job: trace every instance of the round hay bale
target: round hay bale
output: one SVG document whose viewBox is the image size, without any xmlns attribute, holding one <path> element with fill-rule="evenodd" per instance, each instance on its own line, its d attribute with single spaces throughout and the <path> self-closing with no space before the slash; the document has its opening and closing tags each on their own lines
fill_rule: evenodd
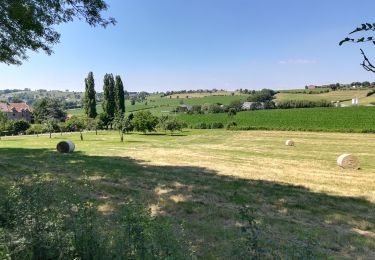
<svg viewBox="0 0 375 260">
<path fill-rule="evenodd" d="M 287 140 L 285 144 L 288 146 L 295 146 L 295 144 L 293 140 Z"/>
<path fill-rule="evenodd" d="M 350 154 L 341 154 L 337 159 L 337 164 L 341 167 L 345 169 L 359 169 L 359 162 L 358 158 Z"/>
<path fill-rule="evenodd" d="M 75 148 L 75 144 L 73 142 L 69 141 L 62 141 L 58 143 L 56 148 L 58 152 L 63 153 L 69 153 L 73 152 Z"/>
</svg>

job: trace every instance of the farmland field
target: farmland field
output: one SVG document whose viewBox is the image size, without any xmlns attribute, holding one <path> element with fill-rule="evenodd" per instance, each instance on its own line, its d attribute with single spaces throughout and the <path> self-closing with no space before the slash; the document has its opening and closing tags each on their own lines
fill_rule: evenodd
<svg viewBox="0 0 375 260">
<path fill-rule="evenodd" d="M 375 132 L 375 107 L 349 107 L 347 108 L 317 108 L 274 110 L 263 110 L 237 113 L 235 117 L 228 117 L 226 113 L 216 114 L 190 115 L 179 115 L 178 118 L 186 123 L 190 126 L 194 126 L 201 123 L 216 123 L 220 122 L 226 124 L 232 121 L 236 122 L 239 129 L 287 130 L 302 131 L 320 131 L 343 132 Z"/>
<path fill-rule="evenodd" d="M 161 133 L 148 135 L 132 134 L 125 136 L 125 142 L 121 143 L 117 132 L 84 133 L 84 141 L 80 141 L 78 133 L 60 135 L 56 133 L 51 140 L 46 136 L 31 136 L 2 138 L 0 145 L 0 202 L 4 197 L 5 192 L 17 177 L 42 174 L 77 185 L 85 178 L 93 188 L 89 195 L 100 212 L 109 216 L 124 200 L 129 198 L 150 208 L 153 214 L 163 216 L 175 223 L 183 223 L 187 236 L 198 257 L 204 259 L 231 259 L 232 247 L 239 235 L 242 224 L 238 210 L 245 204 L 254 208 L 257 220 L 262 227 L 260 231 L 261 239 L 282 258 L 286 256 L 288 250 L 295 252 L 302 250 L 319 254 L 319 258 L 375 259 L 375 158 L 375 135 L 370 134 L 260 131 L 190 130 L 175 136 L 165 135 Z M 353 153 L 361 159 L 361 171 L 341 170 L 334 161 L 341 153 Z M 72 154 L 59 154 L 53 150 L 57 142 L 62 139 L 71 139 L 77 144 L 76 152 Z M 284 146 L 285 139 L 293 139 L 296 143 L 295 147 Z"/>
<path fill-rule="evenodd" d="M 310 94 L 297 93 L 287 92 L 283 92 L 276 95 L 276 101 L 295 100 L 300 100 L 317 101 L 321 100 L 334 101 L 343 101 L 350 100 L 353 98 L 357 98 L 361 99 L 366 97 L 367 93 L 371 90 L 366 89 L 364 90 L 343 90 L 331 91 L 326 93 Z"/>
</svg>

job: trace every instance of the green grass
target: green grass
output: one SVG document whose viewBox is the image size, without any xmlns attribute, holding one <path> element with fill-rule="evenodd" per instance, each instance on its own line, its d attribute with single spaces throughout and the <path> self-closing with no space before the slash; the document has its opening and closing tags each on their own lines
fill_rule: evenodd
<svg viewBox="0 0 375 260">
<path fill-rule="evenodd" d="M 242 225 L 239 210 L 244 203 L 254 208 L 257 220 L 261 225 L 261 239 L 267 242 L 267 249 L 272 249 L 284 259 L 290 250 L 295 253 L 305 251 L 319 252 L 325 257 L 353 259 L 375 259 L 375 183 L 374 179 L 375 135 L 365 134 L 245 131 L 205 130 L 184 131 L 180 136 L 165 135 L 161 133 L 149 135 L 132 134 L 125 137 L 125 142 L 121 143 L 117 132 L 84 133 L 84 141 L 79 141 L 79 133 L 67 134 L 54 134 L 51 140 L 47 136 L 13 137 L 3 138 L 0 142 L 0 203 L 9 187 L 18 177 L 44 173 L 52 178 L 61 179 L 76 186 L 86 179 L 92 187 L 92 193 L 87 194 L 101 210 L 115 210 L 126 200 L 133 200 L 151 209 L 153 214 L 169 219 L 173 224 L 184 223 L 187 237 L 200 259 L 230 259 Z M 361 159 L 361 171 L 343 170 L 336 166 L 335 158 L 343 152 L 353 153 Z M 59 154 L 54 151 L 57 141 L 70 138 L 76 145 L 76 152 L 69 154 Z M 285 139 L 294 139 L 296 147 L 285 147 Z"/>
<path fill-rule="evenodd" d="M 252 129 L 275 130 L 327 131 L 332 132 L 375 132 L 375 107 L 349 107 L 347 108 L 319 108 L 297 109 L 273 110 L 268 110 L 244 112 L 240 112 L 234 118 L 229 118 L 227 114 L 188 115 L 179 115 L 178 118 L 189 125 L 193 126 L 203 122 L 210 123 L 221 122 L 225 124 L 231 121 L 235 121 L 239 129 Z"/>
</svg>

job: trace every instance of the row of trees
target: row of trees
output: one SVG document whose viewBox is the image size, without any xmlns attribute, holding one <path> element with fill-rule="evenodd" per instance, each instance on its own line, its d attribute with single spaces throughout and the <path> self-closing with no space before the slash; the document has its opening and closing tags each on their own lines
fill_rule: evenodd
<svg viewBox="0 0 375 260">
<path fill-rule="evenodd" d="M 105 74 L 104 78 L 103 95 L 103 113 L 105 114 L 100 117 L 107 117 L 109 122 L 112 122 L 116 116 L 122 116 L 125 112 L 125 95 L 123 83 L 121 78 L 118 74 L 114 79 L 113 74 Z M 94 77 L 92 72 L 90 72 L 85 80 L 85 86 L 84 107 L 85 113 L 87 117 L 92 118 L 96 118 L 98 114 L 96 108 L 96 95 Z"/>
</svg>

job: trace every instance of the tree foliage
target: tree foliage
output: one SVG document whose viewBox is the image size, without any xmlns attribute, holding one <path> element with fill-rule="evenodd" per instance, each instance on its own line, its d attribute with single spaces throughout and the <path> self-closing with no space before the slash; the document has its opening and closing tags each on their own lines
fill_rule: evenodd
<svg viewBox="0 0 375 260">
<path fill-rule="evenodd" d="M 57 44 L 60 39 L 60 35 L 56 30 L 56 25 L 71 22 L 76 18 L 84 20 L 91 26 L 101 26 L 105 27 L 110 24 L 116 24 L 115 18 L 103 18 L 102 12 L 107 10 L 108 6 L 104 0 L 45 0 L 41 1 L 29 0 L 14 0 L 10 1 L 4 0 L 0 2 L 0 62 L 8 64 L 15 64 L 19 65 L 28 58 L 27 53 L 28 50 L 37 51 L 43 51 L 49 55 L 53 53 L 53 45 Z"/>
<path fill-rule="evenodd" d="M 121 114 L 125 113 L 125 100 L 123 83 L 120 76 L 118 74 L 115 79 L 115 88 L 114 86 L 115 97 L 116 109 L 115 113 L 117 113 Z"/>
<path fill-rule="evenodd" d="M 144 133 L 149 132 L 155 131 L 155 129 L 158 123 L 158 119 L 156 116 L 152 115 L 150 111 L 140 111 L 135 114 L 133 120 L 134 130 L 139 131 Z"/>
<path fill-rule="evenodd" d="M 103 108 L 104 113 L 106 113 L 111 121 L 114 119 L 116 107 L 115 99 L 114 86 L 114 79 L 112 74 L 105 74 L 104 78 L 104 82 L 103 91 L 104 91 Z"/>
<path fill-rule="evenodd" d="M 66 113 L 63 109 L 63 106 L 60 101 L 56 99 L 45 98 L 38 100 L 34 105 L 33 111 L 35 118 L 36 121 L 40 123 L 50 118 L 53 118 L 59 121 L 63 121 L 66 117 Z"/>
<path fill-rule="evenodd" d="M 341 41 L 340 42 L 339 44 L 340 46 L 347 42 L 358 43 L 363 43 L 370 42 L 375 45 L 375 37 L 371 35 L 363 36 L 365 33 L 374 32 L 375 30 L 375 23 L 364 23 L 362 24 L 351 32 L 349 33 L 349 37 L 347 37 Z M 367 71 L 375 73 L 375 66 L 369 59 L 366 55 L 362 48 L 360 49 L 363 57 L 363 61 L 360 65 Z M 360 34 L 360 36 L 358 37 L 352 37 L 353 35 L 357 35 Z"/>
<path fill-rule="evenodd" d="M 94 118 L 97 116 L 96 105 L 96 96 L 94 79 L 93 74 L 92 72 L 89 72 L 88 76 L 85 80 L 85 89 L 84 106 L 85 114 L 90 118 Z"/>
</svg>

